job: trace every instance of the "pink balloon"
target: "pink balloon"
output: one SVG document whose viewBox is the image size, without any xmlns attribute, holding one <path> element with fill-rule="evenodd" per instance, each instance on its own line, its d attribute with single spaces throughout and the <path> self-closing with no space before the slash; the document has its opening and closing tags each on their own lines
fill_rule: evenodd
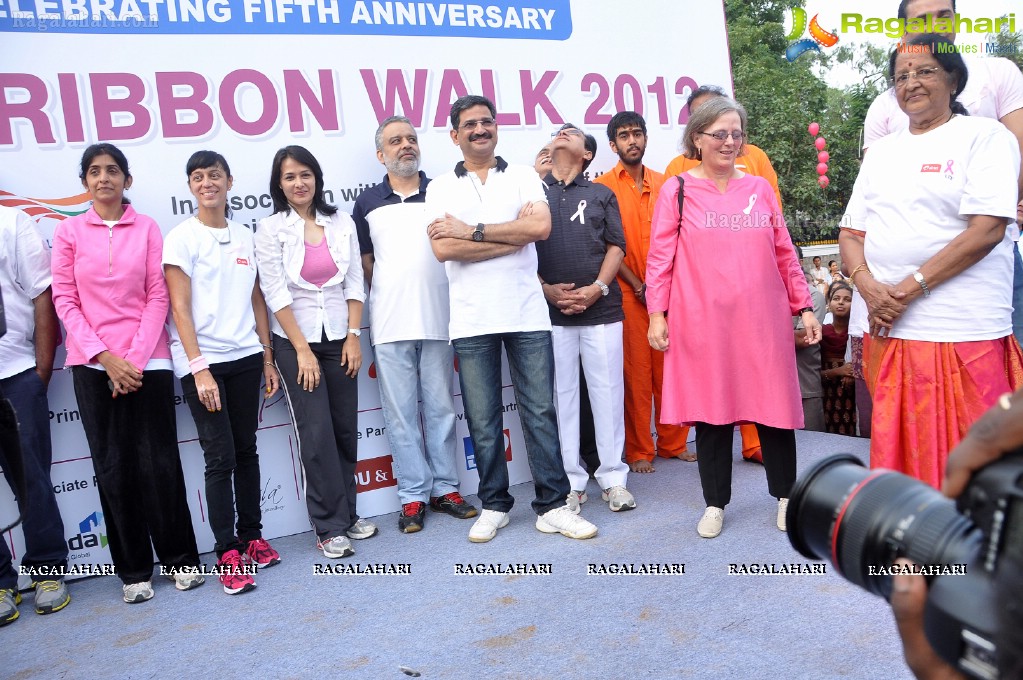
<svg viewBox="0 0 1023 680">
<path fill-rule="evenodd" d="M 827 188 L 830 182 L 829 178 L 825 175 L 823 175 L 818 178 L 818 182 L 819 186 L 823 189 Z"/>
<path fill-rule="evenodd" d="M 820 129 L 819 123 L 815 122 L 811 122 L 808 126 L 808 131 L 810 135 L 816 137 Z"/>
<path fill-rule="evenodd" d="M 827 151 L 821 151 L 818 155 L 818 159 L 820 163 L 825 163 L 829 162 L 830 156 Z"/>
<path fill-rule="evenodd" d="M 822 162 L 818 164 L 816 169 L 818 174 L 822 176 L 828 172 L 828 165 Z"/>
<path fill-rule="evenodd" d="M 824 150 L 826 146 L 826 141 L 824 137 L 817 137 L 815 141 L 815 146 L 819 152 L 820 151 Z"/>
</svg>

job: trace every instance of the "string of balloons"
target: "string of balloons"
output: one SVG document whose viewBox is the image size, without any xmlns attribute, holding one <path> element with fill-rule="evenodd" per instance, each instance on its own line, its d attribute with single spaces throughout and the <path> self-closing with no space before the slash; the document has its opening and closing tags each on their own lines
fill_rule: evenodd
<svg viewBox="0 0 1023 680">
<path fill-rule="evenodd" d="M 826 189 L 830 183 L 827 173 L 829 168 L 828 163 L 830 156 L 826 149 L 827 143 L 825 137 L 819 135 L 820 129 L 820 125 L 816 122 L 810 122 L 807 129 L 810 135 L 815 138 L 814 145 L 818 152 L 817 156 L 818 162 L 816 169 L 818 174 L 818 184 L 822 189 Z"/>
</svg>

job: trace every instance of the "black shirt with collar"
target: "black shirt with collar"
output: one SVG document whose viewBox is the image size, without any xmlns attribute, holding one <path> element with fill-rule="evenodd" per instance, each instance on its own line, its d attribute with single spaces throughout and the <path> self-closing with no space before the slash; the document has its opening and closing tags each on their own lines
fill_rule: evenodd
<svg viewBox="0 0 1023 680">
<path fill-rule="evenodd" d="M 573 283 L 577 289 L 592 284 L 597 278 L 608 247 L 613 245 L 625 250 L 625 242 L 620 212 L 616 196 L 607 186 L 592 183 L 579 173 L 568 185 L 558 180 L 551 173 L 542 179 L 546 185 L 552 223 L 551 235 L 545 240 L 536 242 L 539 275 L 545 283 Z M 615 276 L 611 281 L 605 281 L 609 288 L 609 294 L 600 298 L 589 308 L 580 314 L 566 315 L 548 301 L 548 306 L 552 324 L 566 326 L 580 326 L 612 323 L 624 320 L 622 293 Z"/>
</svg>

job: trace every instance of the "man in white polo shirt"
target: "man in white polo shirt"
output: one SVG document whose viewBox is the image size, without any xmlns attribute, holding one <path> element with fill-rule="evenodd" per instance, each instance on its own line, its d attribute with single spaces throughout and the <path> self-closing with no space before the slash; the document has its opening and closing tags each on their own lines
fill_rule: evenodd
<svg viewBox="0 0 1023 680">
<path fill-rule="evenodd" d="M 400 532 L 413 533 L 424 528 L 427 501 L 432 509 L 462 519 L 478 516 L 477 509 L 465 502 L 458 491 L 453 384 L 453 353 L 448 337 L 449 308 L 447 279 L 443 265 L 434 257 L 426 231 L 425 202 L 429 180 L 420 169 L 420 152 L 416 132 L 406 116 L 392 116 L 381 123 L 375 134 L 377 158 L 388 170 L 382 182 L 362 192 L 356 199 L 353 214 L 358 233 L 365 280 L 370 285 L 369 300 L 370 330 L 382 407 L 398 485 L 398 494 L 402 507 L 398 522 Z M 420 430 L 418 401 L 421 393 L 423 424 Z"/>
<path fill-rule="evenodd" d="M 28 215 L 0 205 L 0 289 L 3 295 L 7 332 L 0 340 L 0 397 L 10 401 L 19 422 L 19 434 L 26 486 L 23 529 L 26 548 L 20 564 L 32 574 L 35 588 L 34 608 L 38 614 L 48 614 L 64 608 L 71 600 L 61 574 L 67 569 L 68 547 L 64 538 L 64 528 L 50 478 L 51 448 L 47 387 L 52 374 L 55 352 L 60 340 L 59 325 L 52 301 L 49 251 Z M 12 567 L 12 557 L 4 538 L 0 535 L 0 627 L 18 619 L 18 574 Z M 13 490 L 14 484 L 4 450 L 0 447 L 0 464 Z"/>
<path fill-rule="evenodd" d="M 487 98 L 468 94 L 451 105 L 451 138 L 464 155 L 453 171 L 432 180 L 427 197 L 428 232 L 437 259 L 446 263 L 450 303 L 450 336 L 459 360 L 459 381 L 480 479 L 478 493 L 484 510 L 470 531 L 469 541 L 489 542 L 507 522 L 512 503 L 503 437 L 501 346 L 506 350 L 536 495 L 533 503 L 537 530 L 582 539 L 596 535 L 598 528 L 573 512 L 566 501 L 571 488 L 562 463 L 553 395 L 553 359 L 550 318 L 537 274 L 536 241 L 546 239 L 552 227 L 544 186 L 530 166 L 511 166 L 494 154 L 498 138 L 495 106 Z"/>
</svg>

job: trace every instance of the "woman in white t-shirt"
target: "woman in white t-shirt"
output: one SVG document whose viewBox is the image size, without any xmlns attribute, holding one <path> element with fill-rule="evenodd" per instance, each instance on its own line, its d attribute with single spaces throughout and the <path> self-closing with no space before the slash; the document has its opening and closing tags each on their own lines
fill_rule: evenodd
<svg viewBox="0 0 1023 680">
<path fill-rule="evenodd" d="M 230 220 L 227 199 L 233 180 L 227 161 L 220 153 L 199 150 L 189 158 L 186 168 L 189 189 L 198 203 L 197 213 L 171 230 L 164 240 L 163 263 L 171 301 L 171 352 L 175 371 L 194 420 L 205 460 L 206 507 L 218 557 L 219 578 L 226 594 L 237 594 L 255 588 L 254 577 L 241 567 L 245 561 L 265 568 L 280 563 L 279 555 L 262 536 L 260 472 L 256 436 L 261 381 L 266 383 L 265 398 L 277 392 L 279 380 L 270 349 L 269 318 L 258 283 L 252 232 L 246 227 Z"/>
<path fill-rule="evenodd" d="M 317 535 L 317 547 L 329 558 L 347 557 L 355 553 L 349 540 L 373 537 L 377 527 L 357 515 L 355 471 L 357 452 L 358 373 L 362 363 L 360 328 L 365 291 L 357 233 L 353 219 L 325 201 L 323 173 L 316 158 L 302 146 L 280 148 L 273 161 L 269 190 L 274 204 L 274 215 L 260 220 L 255 239 L 260 282 L 268 307 L 273 313 L 272 325 L 274 354 L 297 432 L 310 520 Z"/>
<path fill-rule="evenodd" d="M 868 310 L 870 335 L 864 338 L 865 373 L 874 398 L 870 465 L 900 470 L 940 488 L 948 454 L 971 424 L 1002 395 L 1023 385 L 1023 353 L 1011 333 L 1012 252 L 1005 225 L 1015 214 L 1020 158 L 1015 137 L 998 121 L 969 116 L 956 99 L 968 80 L 966 66 L 950 42 L 933 34 L 914 35 L 892 55 L 889 68 L 897 101 L 908 117 L 911 125 L 872 144 L 858 175 L 840 236 L 841 252 Z"/>
</svg>

